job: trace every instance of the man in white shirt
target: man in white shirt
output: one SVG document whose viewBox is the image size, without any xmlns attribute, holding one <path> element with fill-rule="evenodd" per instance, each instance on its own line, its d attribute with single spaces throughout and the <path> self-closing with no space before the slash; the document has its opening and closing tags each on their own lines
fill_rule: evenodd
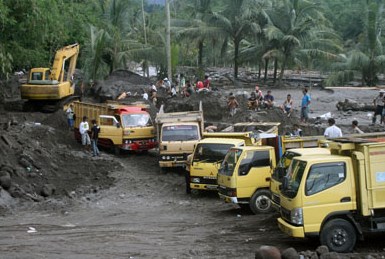
<svg viewBox="0 0 385 259">
<path fill-rule="evenodd" d="M 90 138 L 88 133 L 89 127 L 89 126 L 86 115 L 85 117 L 84 115 L 82 121 L 79 126 L 79 131 L 81 135 L 82 144 L 86 150 L 90 151 L 90 147 L 91 143 Z"/>
<path fill-rule="evenodd" d="M 327 138 L 333 138 L 342 137 L 342 132 L 340 128 L 335 125 L 335 120 L 333 118 L 329 118 L 328 121 L 329 127 L 325 129 L 324 136 Z"/>
</svg>

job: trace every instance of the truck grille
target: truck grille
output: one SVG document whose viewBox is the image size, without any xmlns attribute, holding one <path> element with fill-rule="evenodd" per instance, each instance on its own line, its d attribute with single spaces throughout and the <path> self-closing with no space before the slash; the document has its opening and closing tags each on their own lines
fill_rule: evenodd
<svg viewBox="0 0 385 259">
<path fill-rule="evenodd" d="M 160 161 L 186 161 L 187 159 L 187 155 L 160 155 Z"/>
<path fill-rule="evenodd" d="M 217 185 L 217 180 L 216 178 L 212 179 L 204 177 L 193 177 L 195 178 L 199 178 L 200 180 L 201 181 L 198 183 L 203 184 Z"/>
<path fill-rule="evenodd" d="M 225 186 L 218 186 L 218 190 L 219 194 L 229 197 L 236 197 L 236 189 L 224 187 Z"/>
<path fill-rule="evenodd" d="M 279 205 L 280 203 L 280 197 L 278 195 L 274 194 L 272 194 L 272 201 L 277 204 Z"/>
</svg>

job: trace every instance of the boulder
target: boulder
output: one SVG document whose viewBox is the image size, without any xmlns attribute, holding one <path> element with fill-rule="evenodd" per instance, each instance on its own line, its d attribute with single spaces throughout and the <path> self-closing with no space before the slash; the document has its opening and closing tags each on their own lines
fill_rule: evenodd
<svg viewBox="0 0 385 259">
<path fill-rule="evenodd" d="M 280 259 L 281 257 L 281 255 L 279 249 L 273 246 L 260 246 L 262 247 L 258 248 L 255 254 L 255 259 Z"/>
</svg>

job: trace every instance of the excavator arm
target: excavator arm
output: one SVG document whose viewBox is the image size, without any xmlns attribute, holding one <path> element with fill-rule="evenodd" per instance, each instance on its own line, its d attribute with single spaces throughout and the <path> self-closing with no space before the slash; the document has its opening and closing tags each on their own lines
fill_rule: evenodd
<svg viewBox="0 0 385 259">
<path fill-rule="evenodd" d="M 71 81 L 73 74 L 75 70 L 77 59 L 79 52 L 79 44 L 76 43 L 62 48 L 57 51 L 55 57 L 50 76 L 50 80 L 56 80 L 60 82 L 67 81 Z M 69 61 L 69 66 L 66 79 L 64 81 L 64 67 L 67 61 L 68 59 Z"/>
</svg>

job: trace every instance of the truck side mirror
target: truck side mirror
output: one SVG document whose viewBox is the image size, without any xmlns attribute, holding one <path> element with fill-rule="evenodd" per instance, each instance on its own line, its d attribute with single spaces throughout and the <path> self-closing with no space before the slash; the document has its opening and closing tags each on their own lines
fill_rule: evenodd
<svg viewBox="0 0 385 259">
<path fill-rule="evenodd" d="M 120 123 L 118 123 L 120 122 L 116 123 L 116 127 L 119 128 L 121 127 Z"/>
</svg>

